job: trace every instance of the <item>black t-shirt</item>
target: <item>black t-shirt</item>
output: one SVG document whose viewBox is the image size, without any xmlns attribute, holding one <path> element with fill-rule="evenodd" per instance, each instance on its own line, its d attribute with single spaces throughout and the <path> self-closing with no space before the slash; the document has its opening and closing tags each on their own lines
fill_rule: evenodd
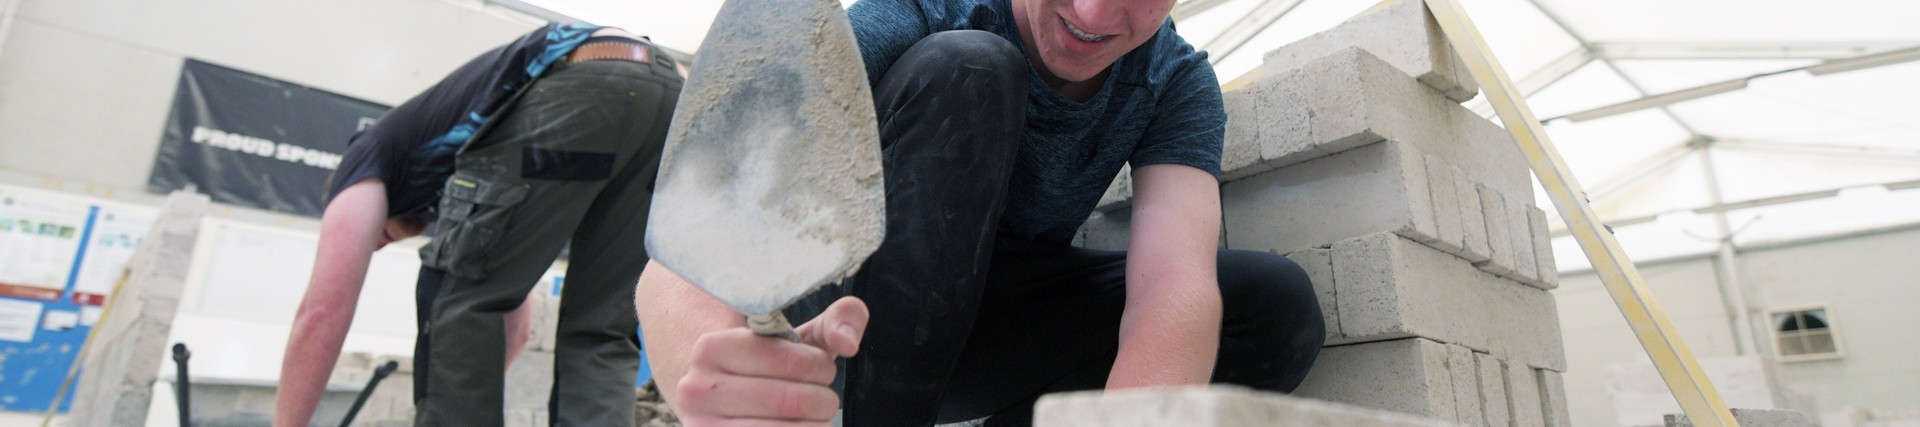
<svg viewBox="0 0 1920 427">
<path fill-rule="evenodd" d="M 388 218 L 408 216 L 430 221 L 442 187 L 453 171 L 454 155 L 516 94 L 602 27 L 586 24 L 550 24 L 521 37 L 514 42 L 479 55 L 430 88 L 383 115 L 377 123 L 357 135 L 351 140 L 340 165 L 329 180 L 327 192 L 329 202 L 348 186 L 368 178 L 379 178 L 385 185 L 388 201 Z"/>
</svg>

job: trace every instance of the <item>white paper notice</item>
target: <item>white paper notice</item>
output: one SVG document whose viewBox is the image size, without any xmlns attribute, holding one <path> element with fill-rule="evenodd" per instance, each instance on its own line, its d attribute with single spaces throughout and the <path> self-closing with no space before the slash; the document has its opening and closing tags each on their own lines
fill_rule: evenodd
<svg viewBox="0 0 1920 427">
<path fill-rule="evenodd" d="M 40 315 L 44 305 L 41 303 L 8 299 L 0 299 L 0 340 L 20 342 L 31 342 L 38 326 Z"/>
<path fill-rule="evenodd" d="M 103 313 L 103 307 L 99 306 L 83 306 L 80 311 L 80 326 L 92 326 L 98 322 Z"/>
<path fill-rule="evenodd" d="M 79 318 L 79 313 L 76 311 L 54 310 L 48 310 L 42 322 L 42 329 L 49 331 L 62 331 L 74 329 L 77 325 Z"/>
</svg>

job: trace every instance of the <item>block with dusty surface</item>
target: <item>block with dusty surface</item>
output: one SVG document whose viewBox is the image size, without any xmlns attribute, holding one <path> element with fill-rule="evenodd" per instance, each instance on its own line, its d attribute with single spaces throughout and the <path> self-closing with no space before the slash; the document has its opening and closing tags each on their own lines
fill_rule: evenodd
<svg viewBox="0 0 1920 427">
<path fill-rule="evenodd" d="M 1315 248 L 1291 252 L 1286 255 L 1306 272 L 1314 288 L 1324 321 L 1327 342 L 1334 342 L 1341 336 L 1339 322 L 1336 287 L 1330 249 Z"/>
<path fill-rule="evenodd" d="M 1271 73 L 1300 67 L 1311 60 L 1348 47 L 1359 47 L 1373 52 L 1402 72 L 1443 93 L 1453 102 L 1464 102 L 1473 98 L 1479 88 L 1424 3 L 1418 0 L 1390 0 L 1330 29 L 1271 51 L 1265 55 L 1263 67 Z"/>
<path fill-rule="evenodd" d="M 1292 395 L 1445 420 L 1454 420 L 1458 418 L 1451 374 L 1447 365 L 1448 352 L 1444 344 L 1420 338 L 1328 347 L 1323 349 L 1313 368 Z"/>
<path fill-rule="evenodd" d="M 1336 300 L 1341 336 L 1328 344 L 1340 344 L 1417 337 L 1460 345 L 1535 367 L 1564 370 L 1566 361 L 1559 328 L 1557 307 L 1550 293 L 1480 271 L 1462 259 L 1390 233 L 1381 233 L 1334 243 L 1332 250 Z"/>
<path fill-rule="evenodd" d="M 1438 420 L 1251 390 L 1236 386 L 1208 386 L 1125 390 L 1109 392 L 1096 391 L 1053 394 L 1042 397 L 1036 405 L 1033 425 L 1040 427 L 1156 427 L 1163 426 L 1230 427 L 1297 426 L 1310 427 L 1403 427 L 1448 425 Z"/>
<path fill-rule="evenodd" d="M 1313 60 L 1297 70 L 1270 74 L 1257 83 L 1259 132 L 1261 160 L 1248 171 L 1227 170 L 1222 176 L 1225 181 L 1386 140 L 1411 144 L 1460 168 L 1471 181 L 1489 185 L 1508 194 L 1531 194 L 1527 162 L 1505 129 L 1446 99 L 1365 50 L 1350 47 Z"/>
<path fill-rule="evenodd" d="M 1229 248 L 1286 253 L 1389 230 L 1424 242 L 1439 240 L 1423 155 L 1409 144 L 1387 141 L 1271 171 L 1244 180 L 1229 182 L 1222 187 L 1223 222 L 1227 229 Z"/>
<path fill-rule="evenodd" d="M 1564 382 L 1560 372 L 1536 368 L 1535 372 L 1539 379 L 1544 425 L 1548 427 L 1567 427 L 1572 426 Z"/>
</svg>

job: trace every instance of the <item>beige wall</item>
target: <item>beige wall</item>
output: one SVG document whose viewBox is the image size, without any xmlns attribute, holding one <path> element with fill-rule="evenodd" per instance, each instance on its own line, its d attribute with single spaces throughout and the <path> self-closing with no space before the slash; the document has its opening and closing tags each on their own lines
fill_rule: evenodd
<svg viewBox="0 0 1920 427">
<path fill-rule="evenodd" d="M 1912 330 L 1920 323 L 1920 311 L 1912 307 L 1920 298 L 1920 225 L 1854 235 L 1744 249 L 1737 256 L 1740 278 L 1745 282 L 1751 305 L 1762 309 L 1827 304 L 1846 355 L 1836 360 L 1784 363 L 1780 371 L 1785 387 L 1791 392 L 1814 397 L 1825 414 L 1849 405 L 1876 408 L 1920 408 L 1920 341 Z M 1646 361 L 1646 356 L 1613 303 L 1591 271 L 1562 276 L 1562 287 L 1556 292 L 1571 371 L 1565 375 L 1573 421 L 1580 426 L 1619 426 L 1606 381 L 1609 366 Z M 1702 359 L 1735 355 L 1730 323 L 1715 276 L 1712 257 L 1696 257 L 1640 266 L 1644 279 L 1696 355 Z M 1772 351 L 1762 328 L 1761 349 L 1769 356 Z"/>
</svg>

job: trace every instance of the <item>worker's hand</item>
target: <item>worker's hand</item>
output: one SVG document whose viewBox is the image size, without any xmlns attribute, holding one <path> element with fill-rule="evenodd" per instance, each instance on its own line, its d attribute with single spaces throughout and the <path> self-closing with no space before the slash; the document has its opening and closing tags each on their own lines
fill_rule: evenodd
<svg viewBox="0 0 1920 427">
<path fill-rule="evenodd" d="M 720 330 L 701 335 L 694 344 L 693 357 L 688 373 L 678 382 L 674 410 L 687 426 L 778 425 L 827 426 L 839 406 L 839 398 L 830 387 L 836 375 L 835 356 L 850 357 L 856 353 L 870 313 L 858 298 L 846 297 L 837 301 L 818 317 L 795 329 L 802 341 L 797 343 L 758 335 L 743 327 Z"/>
</svg>

